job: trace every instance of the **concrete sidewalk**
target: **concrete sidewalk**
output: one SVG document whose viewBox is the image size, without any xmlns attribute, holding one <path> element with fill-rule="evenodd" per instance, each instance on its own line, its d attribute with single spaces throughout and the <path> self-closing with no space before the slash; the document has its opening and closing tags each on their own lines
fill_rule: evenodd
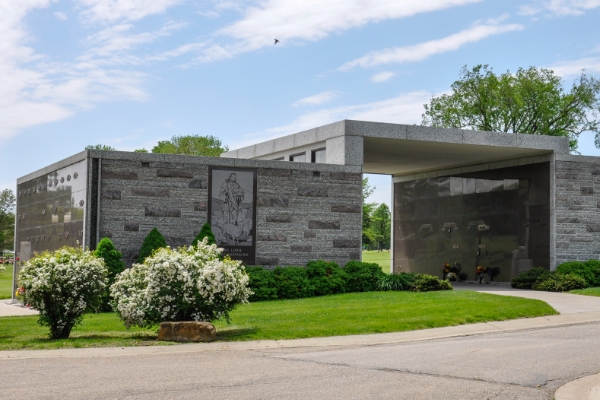
<svg viewBox="0 0 600 400">
<path fill-rule="evenodd" d="M 18 316 L 37 315 L 38 311 L 15 304 L 11 304 L 11 300 L 2 300 L 0 303 L 0 317 L 14 316 Z"/>
<path fill-rule="evenodd" d="M 455 290 L 471 290 L 479 292 L 499 295 L 512 296 L 540 300 L 546 302 L 561 314 L 568 314 L 594 312 L 600 312 L 600 297 L 578 295 L 567 293 L 561 293 L 516 289 L 506 286 L 486 284 L 466 283 L 453 283 Z"/>
</svg>

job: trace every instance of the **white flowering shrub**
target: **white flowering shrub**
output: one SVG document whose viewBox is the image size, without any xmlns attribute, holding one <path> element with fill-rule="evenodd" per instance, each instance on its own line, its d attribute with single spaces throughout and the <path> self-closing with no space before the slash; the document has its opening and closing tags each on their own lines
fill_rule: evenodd
<svg viewBox="0 0 600 400">
<path fill-rule="evenodd" d="M 55 339 L 61 339 L 68 338 L 73 327 L 80 322 L 84 313 L 93 309 L 101 303 L 101 297 L 106 285 L 107 270 L 103 260 L 94 256 L 92 252 L 76 248 L 64 247 L 53 252 L 44 252 L 35 256 L 24 265 L 19 274 L 19 294 L 23 301 L 39 311 L 39 325 L 50 327 L 50 338 Z"/>
<path fill-rule="evenodd" d="M 1 275 L 3 271 L 4 272 L 6 268 L 5 267 L 3 264 L 0 264 L 0 273 Z"/>
<path fill-rule="evenodd" d="M 143 264 L 134 264 L 132 268 L 121 273 L 111 287 L 112 303 L 113 307 L 128 327 L 135 325 L 143 327 L 149 327 L 165 321 L 211 321 L 223 318 L 229 320 L 229 313 L 238 304 L 247 302 L 248 297 L 252 293 L 248 287 L 248 277 L 240 261 L 220 257 L 222 250 L 215 245 L 208 245 L 205 239 L 196 246 L 175 249 L 163 248 L 158 250 L 151 256 L 146 258 Z"/>
</svg>

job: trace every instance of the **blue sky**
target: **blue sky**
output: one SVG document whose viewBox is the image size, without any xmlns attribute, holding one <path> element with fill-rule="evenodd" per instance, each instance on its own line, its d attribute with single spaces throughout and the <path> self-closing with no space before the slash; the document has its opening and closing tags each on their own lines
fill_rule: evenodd
<svg viewBox="0 0 600 400">
<path fill-rule="evenodd" d="M 464 65 L 488 64 L 498 72 L 532 66 L 553 68 L 569 87 L 584 67 L 591 76 L 600 77 L 600 0 L 422 0 L 418 1 L 360 0 L 301 1 L 267 0 L 261 1 L 121 0 L 0 0 L 0 188 L 14 188 L 16 178 L 82 150 L 86 145 L 101 143 L 123 150 L 150 149 L 158 142 L 176 135 L 197 134 L 218 136 L 232 149 L 339 120 L 350 119 L 419 124 L 424 105 L 432 95 L 446 92 Z M 389 202 L 389 177 L 370 177 L 378 189 L 371 201 Z M 590 134 L 581 135 L 579 152 L 600 155 Z"/>
</svg>

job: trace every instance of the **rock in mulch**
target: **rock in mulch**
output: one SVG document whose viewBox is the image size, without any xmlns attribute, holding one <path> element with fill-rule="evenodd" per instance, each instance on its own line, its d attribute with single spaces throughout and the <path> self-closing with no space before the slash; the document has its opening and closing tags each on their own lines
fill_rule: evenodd
<svg viewBox="0 0 600 400">
<path fill-rule="evenodd" d="M 185 321 L 183 322 L 162 322 L 160 325 L 160 329 L 158 335 L 158 340 L 161 341 L 188 342 L 213 342 L 216 338 L 216 329 L 211 323 L 207 322 Z"/>
</svg>

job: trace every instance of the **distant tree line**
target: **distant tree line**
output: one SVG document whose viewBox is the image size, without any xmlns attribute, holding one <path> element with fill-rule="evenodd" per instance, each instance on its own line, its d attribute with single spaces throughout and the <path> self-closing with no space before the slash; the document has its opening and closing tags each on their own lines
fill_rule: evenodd
<svg viewBox="0 0 600 400">
<path fill-rule="evenodd" d="M 370 250 L 390 249 L 391 233 L 391 213 L 389 208 L 386 203 L 379 204 L 374 202 L 372 203 L 366 203 L 367 198 L 371 195 L 375 187 L 371 187 L 368 182 L 368 178 L 363 178 L 363 209 L 362 232 L 362 242 L 363 246 Z"/>
<path fill-rule="evenodd" d="M 151 150 L 152 153 L 167 154 L 177 154 L 197 156 L 209 156 L 218 157 L 223 153 L 228 151 L 229 147 L 222 144 L 221 140 L 211 135 L 206 136 L 198 135 L 186 135 L 184 136 L 173 136 L 170 140 L 160 141 Z M 90 149 L 108 151 L 115 151 L 118 149 L 106 145 L 99 144 L 95 145 L 88 145 L 85 149 Z M 143 148 L 134 150 L 135 152 L 148 153 L 148 150 Z"/>
</svg>

